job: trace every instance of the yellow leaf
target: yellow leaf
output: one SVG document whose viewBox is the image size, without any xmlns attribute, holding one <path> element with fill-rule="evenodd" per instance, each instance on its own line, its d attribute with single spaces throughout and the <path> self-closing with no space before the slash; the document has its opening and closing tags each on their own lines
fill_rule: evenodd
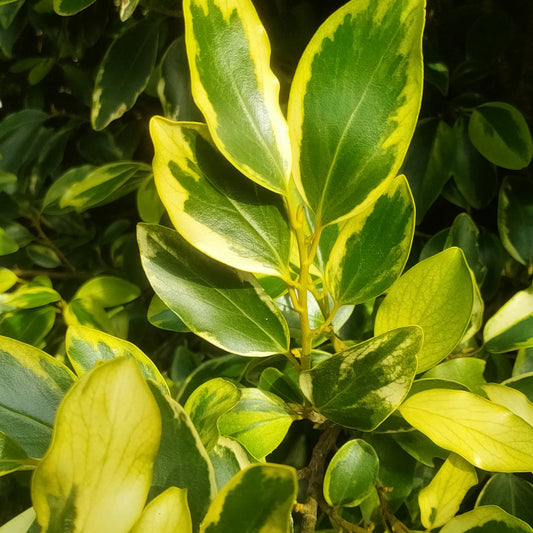
<svg viewBox="0 0 533 533">
<path fill-rule="evenodd" d="M 35 472 L 32 483 L 32 498 L 38 521 L 44 532 L 64 531 L 90 533 L 127 533 L 135 523 L 142 511 L 151 484 L 153 463 L 159 447 L 161 432 L 161 420 L 158 406 L 135 361 L 128 358 L 119 358 L 101 364 L 85 376 L 69 391 L 58 409 L 51 446 Z"/>
</svg>

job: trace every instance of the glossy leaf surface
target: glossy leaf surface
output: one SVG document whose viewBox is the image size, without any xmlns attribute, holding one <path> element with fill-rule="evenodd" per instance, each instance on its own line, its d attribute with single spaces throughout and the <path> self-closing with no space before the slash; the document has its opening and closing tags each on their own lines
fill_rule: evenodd
<svg viewBox="0 0 533 533">
<path fill-rule="evenodd" d="M 443 389 L 435 389 L 421 392 L 409 397 L 399 409 L 403 417 L 413 426 L 426 435 L 438 445 L 461 456 L 474 465 L 485 470 L 500 472 L 521 472 L 533 470 L 533 458 L 532 451 L 533 427 L 506 408 L 469 392 Z"/>
<path fill-rule="evenodd" d="M 0 476 L 1 476 L 19 469 L 27 465 L 32 464 L 27 460 L 29 459 L 27 453 L 21 448 L 19 444 L 6 434 L 0 431 Z"/>
<path fill-rule="evenodd" d="M 158 26 L 151 20 L 146 19 L 128 27 L 114 40 L 103 59 L 96 78 L 92 101 L 91 118 L 92 127 L 96 130 L 102 130 L 111 122 L 119 118 L 134 105 L 140 93 L 145 89 L 155 64 L 158 44 Z"/>
<path fill-rule="evenodd" d="M 418 497 L 422 524 L 429 530 L 443 526 L 459 511 L 460 505 L 468 490 L 478 483 L 475 468 L 461 457 L 455 454 L 451 454 L 428 485 L 421 490 Z"/>
<path fill-rule="evenodd" d="M 150 303 L 147 313 L 147 320 L 153 325 L 161 329 L 178 332 L 187 332 L 190 330 L 175 313 L 165 305 L 163 301 L 156 295 L 154 295 Z"/>
<path fill-rule="evenodd" d="M 104 361 L 122 357 L 130 358 L 136 361 L 144 378 L 153 380 L 164 394 L 170 394 L 167 383 L 155 365 L 138 347 L 131 343 L 95 329 L 82 326 L 70 326 L 66 334 L 65 347 L 70 363 L 79 377 L 92 370 L 98 361 Z"/>
<path fill-rule="evenodd" d="M 167 395 L 163 395 L 157 387 L 150 382 L 151 391 L 154 395 L 160 410 L 162 423 L 161 443 L 155 462 L 150 497 L 156 496 L 169 488 L 174 486 L 187 490 L 187 498 L 194 531 L 198 531 L 199 524 L 216 492 L 216 483 L 213 468 L 209 460 L 207 453 L 193 424 L 183 407 Z"/>
<path fill-rule="evenodd" d="M 65 394 L 74 382 L 75 378 L 68 368 L 41 350 L 10 338 L 0 336 L 0 428 L 23 448 L 28 455 L 38 458 L 44 454 L 50 442 L 56 411 Z"/>
<path fill-rule="evenodd" d="M 428 379 L 433 378 L 447 380 L 462 384 L 472 392 L 479 393 L 486 381 L 483 375 L 486 367 L 486 361 L 472 357 L 460 357 L 445 361 L 434 367 L 423 374 L 422 379 Z"/>
<path fill-rule="evenodd" d="M 274 303 L 262 290 L 251 276 L 226 267 L 199 252 L 185 241 L 178 233 L 162 227 L 140 224 L 138 230 L 138 237 L 144 269 L 156 292 L 169 308 L 173 310 L 193 332 L 227 351 L 248 356 L 264 356 L 287 351 L 289 342 L 287 325 Z"/>
<path fill-rule="evenodd" d="M 211 134 L 218 148 L 241 172 L 261 185 L 279 193 L 285 192 L 291 166 L 291 154 L 287 127 L 279 106 L 279 83 L 270 68 L 270 45 L 265 31 L 250 0 L 185 0 L 183 10 L 193 95 L 198 106 L 204 114 Z"/>
<path fill-rule="evenodd" d="M 247 533 L 255 533 L 261 531 L 272 533 L 285 533 L 289 532 L 290 515 L 296 496 L 297 483 L 294 469 L 288 466 L 271 464 L 251 465 L 233 477 L 223 488 L 212 503 L 200 529 L 200 533 L 228 533 L 232 532 Z"/>
<path fill-rule="evenodd" d="M 233 438 L 242 444 L 251 455 L 258 459 L 263 458 L 277 448 L 284 438 L 291 425 L 293 420 L 284 402 L 273 394 L 253 388 L 247 388 L 240 391 L 241 397 L 234 407 L 219 417 L 218 428 L 221 435 Z"/>
<path fill-rule="evenodd" d="M 533 426 L 533 404 L 522 392 L 502 384 L 494 383 L 489 383 L 483 386 L 483 391 L 492 402 L 503 406 Z"/>
<path fill-rule="evenodd" d="M 237 386 L 228 380 L 221 378 L 215 378 L 197 387 L 187 400 L 185 408 L 197 430 L 201 440 L 207 451 L 210 452 L 216 444 L 220 435 L 217 424 L 219 418 L 226 412 L 235 406 L 239 400 L 241 395 Z"/>
<path fill-rule="evenodd" d="M 424 17 L 424 4 L 418 0 L 406 1 L 389 0 L 382 3 L 351 1 L 334 13 L 316 32 L 301 58 L 294 77 L 289 100 L 288 119 L 294 155 L 293 173 L 300 191 L 315 214 L 317 226 L 324 226 L 349 215 L 352 210 L 374 195 L 380 184 L 397 174 L 414 130 L 420 104 L 422 84 L 421 40 Z"/>
<path fill-rule="evenodd" d="M 374 298 L 389 288 L 400 275 L 408 258 L 414 231 L 415 206 L 405 177 L 398 177 L 377 200 L 348 220 L 343 227 L 330 253 L 326 269 L 326 284 L 336 304 L 357 304 Z"/>
<path fill-rule="evenodd" d="M 472 142 L 482 155 L 496 165 L 509 169 L 519 170 L 529 165 L 533 155 L 533 142 L 526 122 L 522 114 L 514 107 L 509 104 L 501 102 L 490 102 L 481 105 L 473 110 L 469 123 L 469 135 Z"/>
<path fill-rule="evenodd" d="M 533 529 L 528 524 L 513 516 L 496 506 L 492 505 L 478 507 L 471 511 L 465 513 L 454 518 L 439 531 L 442 533 L 477 533 L 482 531 L 484 533 L 532 533 Z"/>
<path fill-rule="evenodd" d="M 346 442 L 335 454 L 329 464 L 324 477 L 324 496 L 329 505 L 334 506 L 356 507 L 375 489 L 379 465 L 379 459 L 374 449 L 363 440 L 357 439 Z"/>
<path fill-rule="evenodd" d="M 419 327 L 413 326 L 394 330 L 364 342 L 332 356 L 313 367 L 310 371 L 302 372 L 300 376 L 300 384 L 302 391 L 311 402 L 316 410 L 327 418 L 343 426 L 368 431 L 373 430 L 397 408 L 408 393 L 415 375 L 417 366 L 416 356 L 422 344 L 422 333 Z"/>
<path fill-rule="evenodd" d="M 174 123 L 160 117 L 154 117 L 151 122 L 150 129 L 155 148 L 154 175 L 159 194 L 174 225 L 189 242 L 204 253 L 222 262 L 243 270 L 289 277 L 289 261 L 291 238 L 281 198 L 252 182 L 231 166 L 214 146 L 205 126 L 191 123 Z"/>
<path fill-rule="evenodd" d="M 533 346 L 533 285 L 527 289 L 516 293 L 488 320 L 485 326 L 483 334 L 485 343 L 485 349 L 494 353 L 498 353 L 505 352 L 519 348 Z"/>
<path fill-rule="evenodd" d="M 57 14 L 65 16 L 70 16 L 75 14 L 81 11 L 92 4 L 96 0 L 53 0 L 53 4 L 54 10 Z"/>
<path fill-rule="evenodd" d="M 127 533 L 141 514 L 150 486 L 153 464 L 159 446 L 161 434 L 161 419 L 157 405 L 135 362 L 125 357 L 104 363 L 79 381 L 70 391 L 59 408 L 51 446 L 35 472 L 32 482 L 32 499 L 39 523 L 44 530 L 55 531 L 73 528 L 90 533 Z"/>
<path fill-rule="evenodd" d="M 472 278 L 463 254 L 458 248 L 450 248 L 417 264 L 404 274 L 391 288 L 378 310 L 375 323 L 375 334 L 377 335 L 395 328 L 412 325 L 420 325 L 424 334 L 423 346 L 418 354 L 418 373 L 427 370 L 450 354 L 463 336 L 469 324 L 474 302 L 474 292 Z"/>
</svg>

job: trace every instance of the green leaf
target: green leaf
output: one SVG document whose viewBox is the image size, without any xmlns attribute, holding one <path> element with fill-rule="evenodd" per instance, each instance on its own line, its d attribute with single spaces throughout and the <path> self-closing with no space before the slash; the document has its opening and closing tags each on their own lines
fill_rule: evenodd
<svg viewBox="0 0 533 533">
<path fill-rule="evenodd" d="M 209 454 L 209 457 L 214 469 L 217 482 L 217 486 L 219 491 L 230 481 L 233 476 L 250 465 L 257 462 L 245 449 L 240 443 L 230 438 L 220 437 L 217 443 Z"/>
<path fill-rule="evenodd" d="M 263 390 L 275 394 L 284 400 L 284 401 L 296 404 L 302 404 L 304 399 L 297 385 L 288 375 L 273 367 L 267 367 L 262 372 L 259 380 L 258 387 Z"/>
<path fill-rule="evenodd" d="M 75 529 L 91 532 L 127 533 L 140 515 L 150 488 L 153 463 L 159 447 L 161 432 L 161 419 L 157 405 L 135 362 L 126 358 L 120 358 L 103 364 L 82 378 L 67 394 L 58 411 L 51 447 L 35 471 L 32 482 L 32 499 L 39 523 L 45 531 L 62 531 L 66 529 Z"/>
<path fill-rule="evenodd" d="M 300 376 L 300 384 L 302 391 L 311 402 L 316 410 L 327 418 L 340 425 L 365 431 L 372 431 L 389 416 L 401 403 L 411 387 L 417 368 L 416 355 L 422 344 L 422 332 L 418 326 L 395 329 L 332 356 L 313 367 L 310 371 L 302 372 Z"/>
<path fill-rule="evenodd" d="M 155 365 L 141 350 L 131 343 L 98 330 L 82 326 L 70 326 L 67 331 L 65 342 L 65 348 L 70 362 L 76 374 L 80 377 L 89 372 L 95 367 L 98 361 L 106 361 L 121 357 L 131 358 L 137 362 L 144 378 L 153 380 L 164 394 L 170 394 L 167 383 Z"/>
<path fill-rule="evenodd" d="M 92 165 L 83 165 L 83 166 L 71 168 L 64 173 L 55 180 L 47 191 L 43 200 L 43 211 L 48 214 L 62 214 L 74 208 L 61 207 L 60 203 L 62 198 L 73 185 L 83 181 L 96 167 Z"/>
<path fill-rule="evenodd" d="M 470 488 L 476 485 L 478 481 L 475 468 L 458 455 L 451 454 L 433 478 L 429 485 L 425 486 L 419 493 L 418 498 L 421 516 L 421 521 L 425 528 L 429 530 L 443 526 L 458 512 L 461 503 Z"/>
<path fill-rule="evenodd" d="M 6 337 L 0 337 L 0 429 L 19 444 L 29 456 L 38 458 L 42 456 L 48 447 L 50 440 L 56 411 L 63 397 L 75 380 L 74 376 L 67 367 L 49 355 L 34 347 Z"/>
<path fill-rule="evenodd" d="M 245 388 L 240 391 L 240 398 L 233 408 L 221 415 L 218 421 L 218 429 L 221 435 L 233 438 L 242 444 L 247 451 L 255 458 L 260 459 L 274 451 L 283 440 L 292 423 L 293 419 L 285 403 L 279 398 L 273 394 L 253 388 Z"/>
<path fill-rule="evenodd" d="M 449 453 L 435 444 L 427 437 L 419 431 L 401 431 L 393 435 L 395 442 L 406 452 L 417 461 L 431 468 L 435 468 L 435 458 L 439 458 L 443 460 L 448 459 Z"/>
<path fill-rule="evenodd" d="M 187 50 L 191 74 L 191 87 L 196 103 L 204 115 L 214 142 L 222 153 L 245 175 L 265 187 L 279 193 L 285 192 L 291 169 L 291 151 L 287 126 L 279 106 L 279 83 L 270 68 L 270 45 L 265 31 L 250 0 L 184 0 L 183 9 Z"/>
<path fill-rule="evenodd" d="M 37 244 L 29 244 L 25 249 L 26 254 L 27 254 L 31 261 L 42 268 L 51 269 L 55 268 L 61 265 L 61 260 L 55 251 L 50 247 Z"/>
<path fill-rule="evenodd" d="M 176 232 L 160 226 L 140 224 L 137 229 L 143 267 L 157 294 L 169 308 L 173 310 L 193 332 L 219 347 L 231 352 L 248 356 L 262 356 L 287 352 L 289 345 L 288 327 L 276 306 L 260 287 L 252 276 L 232 269 L 205 256 L 190 245 Z"/>
<path fill-rule="evenodd" d="M 472 357 L 460 357 L 443 362 L 424 373 L 421 377 L 423 379 L 433 378 L 447 380 L 462 384 L 472 392 L 476 393 L 480 393 L 486 381 L 483 375 L 486 365 L 486 361 Z"/>
<path fill-rule="evenodd" d="M 17 242 L 7 234 L 7 232 L 0 226 L 0 256 L 7 255 L 15 252 L 19 250 L 19 246 Z"/>
<path fill-rule="evenodd" d="M 116 307 L 131 302 L 140 296 L 141 292 L 138 286 L 126 280 L 113 276 L 95 276 L 83 284 L 76 292 L 74 298 L 85 299 L 90 299 L 98 303 L 104 307 Z"/>
<path fill-rule="evenodd" d="M 424 335 L 423 345 L 418 355 L 418 373 L 427 370 L 449 355 L 462 338 L 470 322 L 474 301 L 474 292 L 472 276 L 461 250 L 457 248 L 449 248 L 440 253 L 421 261 L 404 274 L 391 288 L 377 311 L 375 326 L 375 335 L 403 326 L 417 325 L 422 328 Z"/>
<path fill-rule="evenodd" d="M 298 188 L 315 214 L 316 226 L 321 227 L 347 216 L 359 205 L 376 197 L 380 185 L 397 175 L 414 131 L 421 101 L 423 69 L 421 53 L 421 42 L 424 19 L 424 3 L 419 0 L 388 0 L 379 4 L 351 1 L 333 14 L 318 30 L 307 47 L 297 67 L 289 98 L 288 119 L 295 162 L 293 172 Z"/>
<path fill-rule="evenodd" d="M 271 533 L 287 533 L 290 529 L 290 515 L 296 497 L 297 483 L 295 470 L 289 466 L 270 464 L 259 464 L 250 466 L 233 477 L 216 496 L 200 528 L 200 533 L 256 533 L 260 531 Z"/>
<path fill-rule="evenodd" d="M 44 306 L 33 309 L 24 309 L 5 314 L 0 320 L 0 329 L 3 335 L 7 336 L 37 347 L 41 344 L 54 325 L 57 313 L 56 309 L 50 306 Z"/>
<path fill-rule="evenodd" d="M 219 439 L 220 434 L 217 425 L 218 420 L 220 416 L 235 406 L 241 397 L 240 390 L 231 382 L 222 378 L 215 378 L 201 385 L 190 395 L 185 404 L 185 408 L 197 430 L 200 438 L 207 452 L 211 452 Z"/>
<path fill-rule="evenodd" d="M 107 204 L 132 191 L 151 174 L 151 168 L 146 163 L 123 161 L 119 161 L 101 166 L 85 174 L 85 170 L 75 176 L 83 179 L 70 184 L 65 190 L 58 203 L 62 209 L 66 207 L 73 207 L 80 211 L 84 211 L 93 207 Z"/>
<path fill-rule="evenodd" d="M 131 17 L 137 6 L 140 0 L 122 0 L 120 6 L 120 18 L 122 22 L 126 21 Z"/>
<path fill-rule="evenodd" d="M 214 472 L 206 451 L 192 422 L 184 409 L 168 395 L 164 395 L 154 384 L 150 384 L 161 413 L 162 425 L 161 443 L 154 465 L 154 472 L 150 497 L 154 497 L 170 487 L 175 486 L 187 489 L 187 495 L 194 531 L 198 531 L 198 527 L 216 493 L 216 484 Z"/>
<path fill-rule="evenodd" d="M 154 295 L 150 303 L 147 313 L 148 321 L 153 325 L 161 329 L 178 332 L 187 332 L 190 330 L 175 313 L 165 305 L 163 301 L 156 295 Z"/>
<path fill-rule="evenodd" d="M 379 466 L 379 459 L 371 445 L 360 439 L 347 441 L 334 455 L 327 468 L 324 479 L 324 496 L 329 505 L 333 506 L 356 507 L 375 490 Z"/>
<path fill-rule="evenodd" d="M 492 505 L 478 507 L 454 518 L 439 531 L 442 533 L 532 533 L 533 529 L 528 524 L 513 516 L 496 506 Z"/>
<path fill-rule="evenodd" d="M 0 294 L 8 290 L 16 284 L 19 278 L 10 270 L 6 268 L 0 267 Z"/>
<path fill-rule="evenodd" d="M 524 479 L 514 474 L 505 474 L 499 473 L 493 475 L 488 481 L 482 489 L 476 502 L 476 507 L 488 505 L 496 505 L 505 511 L 530 524 L 533 524 L 533 510 L 531 504 L 533 500 L 533 485 Z"/>
<path fill-rule="evenodd" d="M 411 425 L 426 435 L 438 445 L 456 453 L 474 465 L 485 470 L 500 472 L 525 472 L 533 470 L 533 456 L 531 452 L 531 444 L 533 437 L 533 427 L 506 408 L 469 392 L 455 390 L 435 389 L 421 392 L 410 396 L 400 408 L 400 413 Z"/>
<path fill-rule="evenodd" d="M 281 197 L 264 189 L 246 178 L 227 162 L 213 145 L 206 127 L 198 124 L 174 123 L 160 117 L 151 119 L 150 129 L 155 148 L 154 175 L 159 194 L 175 227 L 192 245 L 213 258 L 242 270 L 289 278 L 289 260 L 291 244 L 291 236 Z"/>
<path fill-rule="evenodd" d="M 439 196 L 444 186 L 451 176 L 454 148 L 453 131 L 445 122 L 437 119 L 422 119 L 418 124 L 401 170 L 407 176 L 416 206 L 416 219 L 419 224 L 428 210 Z"/>
<path fill-rule="evenodd" d="M 0 476 L 1 476 L 20 469 L 32 464 L 29 460 L 28 456 L 24 449 L 14 440 L 4 433 L 0 431 Z"/>
<path fill-rule="evenodd" d="M 507 169 L 518 170 L 528 166 L 533 156 L 533 143 L 530 131 L 524 118 L 518 109 L 509 104 L 501 102 L 490 102 L 481 105 L 474 109 L 470 118 L 468 131 L 472 142 L 478 151 L 487 159 L 494 164 Z"/>
<path fill-rule="evenodd" d="M 195 104 L 191 94 L 190 75 L 186 52 L 184 34 L 170 44 L 162 58 L 161 63 L 161 76 L 157 88 L 158 95 L 162 106 L 165 117 L 171 120 L 190 120 L 199 121 L 201 115 Z"/>
<path fill-rule="evenodd" d="M 75 14 L 81 11 L 89 6 L 94 3 L 95 0 L 53 0 L 54 11 L 60 15 L 66 16 L 70 16 Z"/>
<path fill-rule="evenodd" d="M 31 285 L 26 284 L 21 286 L 11 293 L 4 293 L 0 298 L 0 303 L 13 307 L 23 309 L 29 309 L 43 306 L 61 300 L 60 294 L 52 288 L 43 286 Z"/>
<path fill-rule="evenodd" d="M 485 343 L 484 347 L 488 351 L 494 353 L 500 353 L 509 351 L 520 348 L 533 346 L 533 284 L 525 290 L 516 293 L 488 320 L 485 326 L 483 334 Z"/>
<path fill-rule="evenodd" d="M 102 130 L 110 123 L 119 118 L 134 105 L 138 97 L 147 85 L 155 65 L 158 43 L 158 24 L 148 19 L 144 19 L 128 27 L 112 42 L 99 67 L 95 82 L 92 101 L 91 118 L 92 127 L 96 130 Z"/>
<path fill-rule="evenodd" d="M 170 533 L 174 532 L 187 533 L 193 533 L 191 518 L 187 500 L 187 489 L 183 489 L 175 487 L 170 487 L 151 501 L 145 508 L 141 516 L 132 529 L 130 533 Z"/>
<path fill-rule="evenodd" d="M 468 126 L 466 118 L 459 118 L 454 124 L 453 129 L 455 136 L 455 151 L 452 155 L 453 159 L 453 179 L 460 193 L 473 208 L 478 209 L 486 207 L 494 197 L 497 191 L 498 182 L 496 170 L 495 166 L 482 156 L 471 143 L 468 133 Z"/>
<path fill-rule="evenodd" d="M 407 261 L 414 232 L 415 206 L 405 177 L 400 177 L 393 181 L 377 200 L 348 220 L 342 229 L 330 253 L 325 272 L 327 286 L 336 304 L 358 304 L 376 297 L 389 288 L 400 275 Z"/>
<path fill-rule="evenodd" d="M 508 176 L 504 180 L 500 191 L 498 209 L 498 228 L 502 243 L 509 254 L 520 263 L 530 268 L 533 264 L 533 185 L 529 179 L 518 176 Z"/>
</svg>

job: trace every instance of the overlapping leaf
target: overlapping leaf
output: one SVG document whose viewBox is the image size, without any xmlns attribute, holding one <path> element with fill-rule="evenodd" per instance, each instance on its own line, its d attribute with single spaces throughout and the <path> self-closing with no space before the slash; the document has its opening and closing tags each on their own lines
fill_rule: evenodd
<svg viewBox="0 0 533 533">
<path fill-rule="evenodd" d="M 264 189 L 240 174 L 217 150 L 213 145 L 206 127 L 198 124 L 174 123 L 157 116 L 151 120 L 151 133 L 155 148 L 154 175 L 159 194 L 174 225 L 188 241 L 203 252 L 218 260 L 243 270 L 288 277 L 291 237 L 281 197 Z"/>
<path fill-rule="evenodd" d="M 302 391 L 317 411 L 329 419 L 341 425 L 366 431 L 372 431 L 389 416 L 400 404 L 408 393 L 416 373 L 417 365 L 416 355 L 422 346 L 422 333 L 420 327 L 412 326 L 390 331 L 332 356 L 300 375 L 300 383 Z"/>
<path fill-rule="evenodd" d="M 192 90 L 195 100 L 205 117 L 214 141 L 222 153 L 244 174 L 258 183 L 278 193 L 285 193 L 291 166 L 291 152 L 286 124 L 279 106 L 279 83 L 270 69 L 270 45 L 265 31 L 250 0 L 185 0 L 183 8 L 185 23 L 187 49 L 191 73 Z"/>
<path fill-rule="evenodd" d="M 303 55 L 297 68 L 289 98 L 288 119 L 294 155 L 293 173 L 300 190 L 315 214 L 318 227 L 326 225 L 344 217 L 366 200 L 374 197 L 381 183 L 397 174 L 414 130 L 421 100 L 422 77 L 421 39 L 424 20 L 424 3 L 419 0 L 378 2 L 351 1 L 332 15 L 315 34 Z"/>
<path fill-rule="evenodd" d="M 340 233 L 330 253 L 326 269 L 326 284 L 336 304 L 357 304 L 374 298 L 389 288 L 400 275 L 408 258 L 414 231 L 414 218 L 415 207 L 405 177 L 400 177 L 392 183 L 376 201 L 347 221 Z"/>
<path fill-rule="evenodd" d="M 173 310 L 193 332 L 227 351 L 248 356 L 262 356 L 287 352 L 289 343 L 288 327 L 277 307 L 258 285 L 252 276 L 232 269 L 207 257 L 189 244 L 176 232 L 160 226 L 141 224 L 137 230 L 143 266 L 156 292 L 169 308 Z"/>
<path fill-rule="evenodd" d="M 487 505 L 478 507 L 470 511 L 455 517 L 440 530 L 441 533 L 476 533 L 481 531 L 484 533 L 533 533 L 533 528 L 525 522 L 494 505 Z"/>
</svg>

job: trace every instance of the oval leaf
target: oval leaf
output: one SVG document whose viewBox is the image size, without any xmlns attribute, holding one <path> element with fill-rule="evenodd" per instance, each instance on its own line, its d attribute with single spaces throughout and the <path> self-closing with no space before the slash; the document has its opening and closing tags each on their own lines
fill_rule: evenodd
<svg viewBox="0 0 533 533">
<path fill-rule="evenodd" d="M 252 465 L 236 474 L 223 488 L 217 495 L 211 506 L 200 528 L 200 533 L 256 533 L 260 531 L 271 533 L 287 533 L 290 529 L 290 515 L 296 496 L 297 484 L 295 470 L 289 466 L 270 464 Z"/>
<path fill-rule="evenodd" d="M 533 533 L 533 529 L 528 524 L 513 516 L 496 506 L 490 505 L 478 507 L 471 511 L 465 513 L 454 518 L 440 530 L 440 533 L 475 533 L 479 532 L 488 533 Z"/>
<path fill-rule="evenodd" d="M 248 356 L 262 356 L 287 352 L 289 345 L 289 336 L 286 322 L 275 305 L 259 286 L 252 276 L 232 269 L 205 256 L 190 245 L 176 232 L 160 226 L 140 224 L 137 229 L 143 267 L 157 294 L 170 309 L 174 311 L 193 332 L 227 351 Z"/>
<path fill-rule="evenodd" d="M 422 332 L 418 326 L 395 329 L 332 356 L 313 367 L 310 371 L 302 372 L 300 376 L 300 383 L 302 391 L 311 402 L 316 410 L 327 418 L 340 425 L 365 431 L 372 431 L 389 416 L 401 403 L 411 387 L 417 368 L 416 355 L 422 344 Z"/>
<path fill-rule="evenodd" d="M 150 488 L 153 463 L 159 447 L 161 432 L 161 420 L 157 405 L 135 362 L 125 357 L 104 363 L 79 381 L 67 395 L 59 408 L 51 447 L 35 471 L 32 482 L 32 499 L 39 523 L 45 531 L 74 529 L 97 533 L 127 533 L 140 515 Z"/>
<path fill-rule="evenodd" d="M 134 359 L 137 363 L 145 379 L 152 379 L 158 386 L 164 394 L 170 394 L 167 383 L 153 362 L 136 346 L 124 340 L 95 329 L 82 326 L 69 326 L 65 341 L 65 347 L 69 360 L 78 376 L 82 376 L 93 369 L 97 362 L 123 357 Z"/>
<path fill-rule="evenodd" d="M 483 332 L 485 344 L 485 349 L 490 352 L 499 353 L 510 351 L 515 349 L 533 346 L 533 284 L 528 289 L 518 292 L 507 301 L 487 322 Z"/>
<path fill-rule="evenodd" d="M 290 174 L 291 162 L 291 152 L 287 126 L 279 106 L 279 83 L 270 68 L 270 45 L 265 31 L 250 0 L 184 0 L 183 8 L 187 49 L 191 73 L 191 86 L 196 103 L 203 113 L 214 141 L 222 153 L 246 176 L 274 192 L 283 193 Z"/>
<path fill-rule="evenodd" d="M 418 498 L 422 524 L 429 530 L 440 527 L 448 522 L 459 510 L 460 505 L 468 490 L 478 483 L 477 475 L 474 467 L 458 455 L 451 454 L 428 485 L 419 492 Z"/>
<path fill-rule="evenodd" d="M 533 264 L 533 185 L 528 177 L 508 176 L 504 180 L 500 191 L 497 216 L 498 228 L 502 243 L 509 254 L 520 263 L 529 267 Z"/>
<path fill-rule="evenodd" d="M 174 225 L 189 242 L 204 253 L 220 261 L 242 270 L 290 278 L 289 263 L 291 236 L 281 197 L 263 189 L 240 174 L 213 146 L 206 127 L 198 124 L 174 123 L 160 117 L 151 119 L 150 129 L 155 148 L 154 175 L 159 194 Z"/>
<path fill-rule="evenodd" d="M 21 448 L 19 444 L 10 437 L 4 433 L 0 431 L 0 476 L 20 469 L 26 467 L 31 467 L 34 463 L 29 458 L 26 452 Z"/>
<path fill-rule="evenodd" d="M 77 291 L 74 298 L 86 298 L 97 302 L 104 307 L 114 307 L 126 304 L 134 300 L 140 296 L 141 292 L 138 286 L 126 280 L 113 276 L 95 276 L 83 284 Z"/>
<path fill-rule="evenodd" d="M 48 447 L 51 437 L 56 411 L 65 394 L 76 379 L 66 366 L 44 352 L 27 344 L 5 337 L 0 337 L 0 428 L 32 457 L 41 457 Z"/>
<path fill-rule="evenodd" d="M 347 221 L 340 233 L 331 251 L 326 268 L 326 283 L 336 304 L 358 304 L 376 297 L 389 288 L 400 275 L 407 261 L 414 233 L 415 208 L 406 178 L 402 176 L 393 181 L 382 196 L 376 201 Z"/>
<path fill-rule="evenodd" d="M 354 507 L 358 505 L 375 490 L 379 467 L 379 459 L 373 447 L 362 439 L 347 441 L 335 454 L 329 464 L 324 477 L 324 496 L 329 505 L 334 506 Z"/>
<path fill-rule="evenodd" d="M 53 0 L 53 4 L 54 10 L 57 14 L 65 16 L 70 16 L 75 14 L 81 11 L 89 6 L 94 3 L 95 0 Z"/>
<path fill-rule="evenodd" d="M 145 88 L 149 80 L 156 61 L 158 42 L 158 25 L 151 20 L 145 19 L 126 28 L 113 42 L 107 51 L 98 70 L 92 99 L 91 122 L 94 130 L 102 130 L 111 122 L 119 118 L 134 105 L 139 95 Z"/>
<path fill-rule="evenodd" d="M 525 472 L 533 470 L 532 444 L 533 440 L 533 427 L 522 419 L 504 407 L 466 391 L 439 389 L 422 391 L 410 396 L 399 409 L 403 417 L 414 427 L 426 435 L 438 445 L 463 457 L 475 466 L 486 470 L 498 472 Z"/>
<path fill-rule="evenodd" d="M 472 277 L 461 249 L 452 247 L 417 264 L 404 274 L 391 288 L 378 310 L 375 323 L 375 334 L 377 335 L 395 328 L 412 325 L 420 325 L 424 334 L 424 343 L 418 355 L 418 373 L 427 370 L 449 355 L 462 338 L 469 324 L 474 302 L 474 290 Z"/>
<path fill-rule="evenodd" d="M 283 440 L 293 421 L 287 407 L 283 401 L 273 394 L 253 388 L 247 388 L 240 391 L 241 397 L 234 407 L 220 416 L 218 420 L 218 428 L 221 435 L 230 437 L 240 442 L 249 453 L 257 459 L 261 459 L 276 449 Z"/>
<path fill-rule="evenodd" d="M 522 114 L 514 106 L 501 102 L 491 102 L 481 105 L 473 110 L 469 123 L 469 136 L 476 149 L 488 160 L 498 166 L 509 169 L 519 170 L 529 165 L 533 155 L 533 143 L 530 131 Z"/>
<path fill-rule="evenodd" d="M 293 174 L 300 191 L 315 214 L 318 228 L 346 216 L 373 194 L 382 182 L 397 175 L 414 131 L 421 100 L 423 67 L 421 53 L 421 42 L 424 19 L 424 3 L 420 0 L 388 0 L 380 3 L 352 1 L 333 14 L 319 29 L 307 47 L 297 67 L 289 98 L 288 119 L 294 154 Z"/>
</svg>

